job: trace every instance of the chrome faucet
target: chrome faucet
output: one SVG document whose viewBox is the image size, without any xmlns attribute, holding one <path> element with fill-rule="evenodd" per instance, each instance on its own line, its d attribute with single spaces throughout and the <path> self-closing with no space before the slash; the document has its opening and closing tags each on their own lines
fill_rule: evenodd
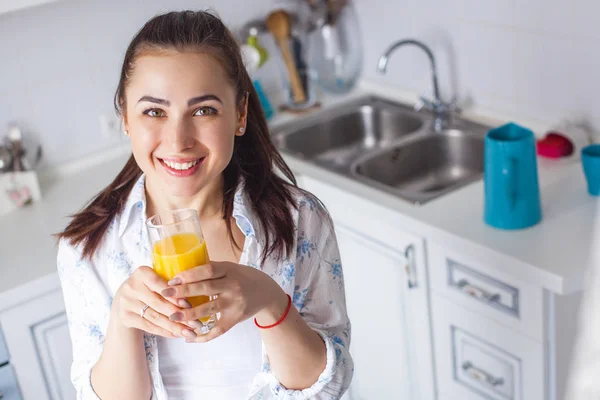
<svg viewBox="0 0 600 400">
<path fill-rule="evenodd" d="M 377 72 L 381 74 L 385 74 L 388 62 L 389 56 L 398 48 L 405 45 L 415 45 L 424 51 L 430 60 L 434 95 L 434 100 L 430 100 L 423 97 L 420 98 L 420 102 L 414 107 L 417 111 L 424 107 L 428 109 L 433 113 L 434 119 L 434 131 L 439 132 L 446 128 L 450 125 L 452 113 L 459 111 L 454 100 L 450 104 L 442 101 L 439 90 L 437 68 L 435 58 L 430 48 L 420 41 L 413 39 L 405 39 L 393 43 L 384 53 L 380 58 L 378 63 Z"/>
</svg>

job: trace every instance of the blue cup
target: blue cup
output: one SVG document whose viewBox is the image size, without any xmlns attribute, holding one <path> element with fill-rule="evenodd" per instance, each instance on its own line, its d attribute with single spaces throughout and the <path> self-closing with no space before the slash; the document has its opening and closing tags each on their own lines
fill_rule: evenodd
<svg viewBox="0 0 600 400">
<path fill-rule="evenodd" d="M 484 182 L 485 202 L 484 219 L 487 224 L 497 228 L 510 230 L 527 228 L 538 223 L 542 217 L 537 168 L 535 138 L 533 132 L 514 123 L 510 123 L 487 132 L 485 140 L 484 163 Z"/>
<path fill-rule="evenodd" d="M 581 152 L 581 156 L 584 173 L 586 177 L 588 189 L 588 193 L 594 196 L 600 195 L 600 144 L 592 144 L 594 145 L 589 145 L 583 148 Z"/>
</svg>

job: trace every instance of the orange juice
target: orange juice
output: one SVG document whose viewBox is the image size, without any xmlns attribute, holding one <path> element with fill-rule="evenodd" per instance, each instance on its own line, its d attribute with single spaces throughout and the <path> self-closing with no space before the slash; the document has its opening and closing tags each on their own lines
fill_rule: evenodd
<svg viewBox="0 0 600 400">
<path fill-rule="evenodd" d="M 199 238 L 196 234 L 190 233 L 183 233 L 170 236 L 155 243 L 153 250 L 154 270 L 161 277 L 167 281 L 172 279 L 180 272 L 209 263 L 208 253 L 206 247 L 206 243 Z M 209 301 L 209 296 L 196 296 L 188 299 L 193 308 Z M 209 316 L 199 319 L 205 323 L 212 317 Z"/>
</svg>

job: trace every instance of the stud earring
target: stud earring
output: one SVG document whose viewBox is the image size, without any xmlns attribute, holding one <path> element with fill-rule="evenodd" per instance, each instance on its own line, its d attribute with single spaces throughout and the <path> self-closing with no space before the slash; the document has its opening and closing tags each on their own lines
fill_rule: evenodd
<svg viewBox="0 0 600 400">
<path fill-rule="evenodd" d="M 129 136 L 129 134 L 128 130 L 125 130 L 123 131 L 126 136 Z"/>
<path fill-rule="evenodd" d="M 244 127 L 240 127 L 239 130 L 240 133 L 244 133 L 245 129 Z"/>
</svg>

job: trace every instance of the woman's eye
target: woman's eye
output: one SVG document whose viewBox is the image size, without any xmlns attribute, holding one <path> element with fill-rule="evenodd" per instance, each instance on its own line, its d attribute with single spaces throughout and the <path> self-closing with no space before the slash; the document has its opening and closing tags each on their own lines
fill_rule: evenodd
<svg viewBox="0 0 600 400">
<path fill-rule="evenodd" d="M 164 111 L 161 111 L 163 110 L 152 108 L 154 109 L 149 109 L 145 111 L 144 110 L 144 114 L 149 116 L 152 117 L 164 117 L 165 115 Z"/>
<path fill-rule="evenodd" d="M 195 115 L 200 116 L 204 116 L 213 115 L 217 113 L 217 111 L 215 108 L 206 106 L 208 107 L 202 107 L 196 110 L 194 114 Z"/>
</svg>

